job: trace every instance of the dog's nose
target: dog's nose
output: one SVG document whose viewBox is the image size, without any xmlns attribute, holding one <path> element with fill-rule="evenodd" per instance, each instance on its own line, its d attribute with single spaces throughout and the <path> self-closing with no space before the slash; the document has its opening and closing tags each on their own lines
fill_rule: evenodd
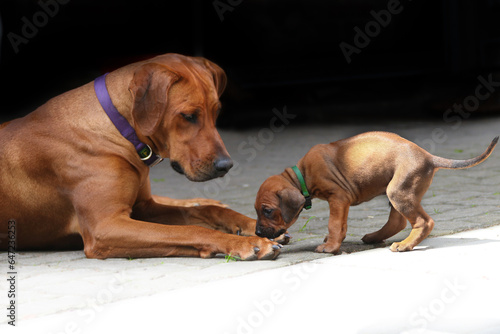
<svg viewBox="0 0 500 334">
<path fill-rule="evenodd" d="M 228 172 L 233 166 L 233 161 L 228 157 L 222 157 L 224 158 L 220 158 L 214 161 L 214 167 L 217 172 L 221 172 L 222 175 Z"/>
<path fill-rule="evenodd" d="M 184 174 L 183 168 L 181 166 L 177 161 L 171 161 L 171 166 L 174 170 L 180 174 Z"/>
</svg>

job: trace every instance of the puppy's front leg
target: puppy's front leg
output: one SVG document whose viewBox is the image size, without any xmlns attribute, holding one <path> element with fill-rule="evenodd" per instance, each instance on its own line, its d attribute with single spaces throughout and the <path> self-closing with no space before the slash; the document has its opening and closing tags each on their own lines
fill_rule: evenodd
<svg viewBox="0 0 500 334">
<path fill-rule="evenodd" d="M 339 199 L 338 197 L 333 197 L 328 200 L 330 209 L 330 214 L 328 228 L 329 232 L 323 243 L 316 248 L 315 252 L 326 253 L 339 254 L 342 241 L 345 239 L 347 231 L 347 220 L 350 204 L 348 201 Z"/>
</svg>

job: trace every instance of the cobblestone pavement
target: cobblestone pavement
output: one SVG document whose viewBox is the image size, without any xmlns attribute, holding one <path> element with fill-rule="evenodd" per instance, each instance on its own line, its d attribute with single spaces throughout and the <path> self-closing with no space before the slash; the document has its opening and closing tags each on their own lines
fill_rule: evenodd
<svg viewBox="0 0 500 334">
<path fill-rule="evenodd" d="M 118 301 L 196 285 L 202 283 L 331 256 L 312 252 L 327 234 L 328 208 L 325 202 L 314 200 L 312 210 L 303 212 L 299 220 L 290 230 L 293 237 L 276 261 L 227 262 L 222 255 L 212 259 L 182 258 L 86 260 L 82 251 L 22 253 L 17 255 L 19 323 L 68 310 L 77 310 L 77 326 L 82 326 L 105 310 L 106 304 Z M 284 168 L 293 165 L 315 144 L 330 142 L 366 131 L 379 130 L 395 132 L 440 156 L 457 159 L 471 158 L 483 152 L 494 137 L 500 133 L 500 118 L 485 118 L 457 124 L 440 121 L 415 121 L 359 122 L 352 124 L 312 125 L 294 124 L 293 119 L 287 127 L 276 127 L 271 120 L 268 127 L 237 131 L 224 130 L 220 133 L 236 165 L 225 178 L 203 183 L 192 183 L 172 170 L 167 162 L 153 168 L 151 174 L 153 193 L 178 198 L 208 197 L 220 200 L 241 213 L 255 217 L 253 205 L 258 187 L 268 176 L 282 172 Z M 500 147 L 485 163 L 467 170 L 442 170 L 436 173 L 434 181 L 423 200 L 423 207 L 436 221 L 431 237 L 500 224 Z M 341 249 L 345 254 L 370 249 L 375 246 L 363 245 L 360 239 L 365 234 L 377 230 L 385 223 L 389 213 L 388 199 L 383 196 L 350 209 L 347 236 Z M 0 281 L 0 305 L 6 305 L 6 279 Z M 409 232 L 408 228 L 378 247 L 387 247 L 391 242 L 405 238 Z M 0 266 L 7 273 L 7 254 L 1 253 Z M 64 332 L 64 324 L 55 323 L 53 333 Z M 0 327 L 8 321 L 7 317 L 0 316 Z"/>
<path fill-rule="evenodd" d="M 445 123 L 438 121 L 400 122 L 350 125 L 296 126 L 292 123 L 280 132 L 274 133 L 270 127 L 237 132 L 223 131 L 222 137 L 236 164 L 232 171 L 224 178 L 201 184 L 193 184 L 175 174 L 166 164 L 152 172 L 153 193 L 169 196 L 173 194 L 178 198 L 203 197 L 219 199 L 241 213 L 255 217 L 254 204 L 256 194 L 262 182 L 269 176 L 280 173 L 286 168 L 293 165 L 315 144 L 331 142 L 363 132 L 375 130 L 394 132 L 418 144 L 434 154 L 451 159 L 467 159 L 481 154 L 495 136 L 500 135 L 500 119 L 494 118 L 469 122 L 455 129 Z M 476 167 L 464 170 L 441 170 L 436 173 L 433 183 L 422 201 L 423 207 L 436 223 L 431 237 L 500 223 L 500 154 L 497 149 L 487 161 Z M 350 209 L 347 236 L 341 249 L 348 253 L 375 247 L 362 244 L 361 237 L 382 227 L 389 215 L 389 201 L 384 195 Z M 329 212 L 327 202 L 315 199 L 312 210 L 303 211 L 298 221 L 290 228 L 293 238 L 291 244 L 285 248 L 282 255 L 292 256 L 302 251 L 313 251 L 326 235 Z M 388 244 L 402 239 L 409 234 L 410 224 L 405 230 L 388 240 Z"/>
</svg>

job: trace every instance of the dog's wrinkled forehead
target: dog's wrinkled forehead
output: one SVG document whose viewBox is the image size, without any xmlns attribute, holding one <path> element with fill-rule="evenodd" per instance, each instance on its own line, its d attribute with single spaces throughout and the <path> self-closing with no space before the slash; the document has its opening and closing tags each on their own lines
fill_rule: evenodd
<svg viewBox="0 0 500 334">
<path fill-rule="evenodd" d="M 218 98 L 223 92 L 226 86 L 227 79 L 224 71 L 216 64 L 202 57 L 190 57 L 174 54 L 170 54 L 165 56 L 162 60 L 166 65 L 172 67 L 184 80 L 189 82 L 194 89 L 206 91 L 206 95 L 213 95 Z"/>
</svg>

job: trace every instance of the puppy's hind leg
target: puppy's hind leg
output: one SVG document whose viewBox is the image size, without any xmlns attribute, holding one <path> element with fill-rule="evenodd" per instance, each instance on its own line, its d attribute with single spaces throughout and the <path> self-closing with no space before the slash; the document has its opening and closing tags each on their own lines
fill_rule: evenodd
<svg viewBox="0 0 500 334">
<path fill-rule="evenodd" d="M 407 213 L 408 215 L 408 219 L 412 225 L 412 229 L 409 236 L 401 242 L 396 242 L 391 245 L 390 250 L 394 252 L 398 252 L 409 251 L 411 250 L 428 236 L 432 230 L 434 226 L 434 222 L 432 218 L 426 213 L 419 204 L 419 207 L 411 212 Z"/>
<path fill-rule="evenodd" d="M 385 240 L 395 235 L 404 229 L 407 225 L 407 221 L 405 217 L 394 208 L 391 203 L 391 209 L 387 223 L 379 230 L 375 232 L 367 234 L 362 238 L 362 241 L 367 244 L 372 244 L 381 243 Z"/>
<path fill-rule="evenodd" d="M 411 180 L 408 178 L 402 179 L 402 178 L 391 181 L 387 188 L 387 194 L 394 208 L 411 223 L 412 229 L 409 236 L 401 242 L 396 242 L 391 245 L 390 250 L 396 252 L 410 251 L 430 234 L 434 226 L 434 220 L 425 212 L 420 203 L 423 196 L 432 182 L 432 173 L 420 172 L 418 178 Z M 427 176 L 425 179 L 420 176 Z"/>
</svg>

